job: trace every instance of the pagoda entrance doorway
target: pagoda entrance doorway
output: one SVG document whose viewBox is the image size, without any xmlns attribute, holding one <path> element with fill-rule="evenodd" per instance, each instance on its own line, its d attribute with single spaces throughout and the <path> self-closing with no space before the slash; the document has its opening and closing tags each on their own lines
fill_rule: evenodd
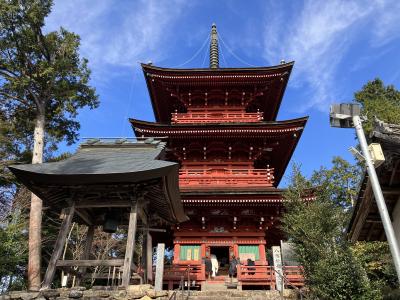
<svg viewBox="0 0 400 300">
<path fill-rule="evenodd" d="M 210 248 L 210 253 L 211 255 L 215 255 L 218 261 L 218 267 L 219 265 L 217 276 L 228 276 L 229 264 L 229 247 L 227 246 L 213 246 L 211 247 Z"/>
</svg>

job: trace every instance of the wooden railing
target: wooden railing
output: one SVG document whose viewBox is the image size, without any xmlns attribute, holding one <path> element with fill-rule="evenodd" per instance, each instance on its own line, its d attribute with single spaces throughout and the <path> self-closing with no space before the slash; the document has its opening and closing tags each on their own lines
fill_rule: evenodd
<svg viewBox="0 0 400 300">
<path fill-rule="evenodd" d="M 295 286 L 300 287 L 304 286 L 304 279 L 302 267 L 298 266 L 283 266 L 283 274 L 284 276 L 290 284 Z"/>
<path fill-rule="evenodd" d="M 275 277 L 274 272 L 272 267 L 263 265 L 248 266 L 244 265 L 238 265 L 237 271 L 237 275 L 238 281 L 245 285 L 247 284 L 250 285 L 252 284 L 257 285 L 268 285 L 274 287 L 275 285 Z"/>
<path fill-rule="evenodd" d="M 164 268 L 164 281 L 169 282 L 167 281 L 172 281 L 176 282 L 181 280 L 182 276 L 184 276 L 185 280 L 188 278 L 192 281 L 194 280 L 197 281 L 201 281 L 205 280 L 205 265 L 203 264 L 192 265 L 182 264 L 176 264 L 172 265 L 166 265 Z"/>
<path fill-rule="evenodd" d="M 304 299 L 308 299 L 307 295 L 303 288 L 304 288 L 304 280 L 303 271 L 302 267 L 298 266 L 283 266 L 283 270 L 278 270 L 273 267 L 276 276 L 280 277 L 282 283 L 281 296 L 283 298 L 284 289 L 287 288 L 293 289 L 297 295 L 297 299 L 303 300 Z M 287 274 L 289 277 L 288 279 Z"/>
<path fill-rule="evenodd" d="M 230 112 L 209 112 L 207 113 L 172 113 L 171 119 L 171 123 L 174 124 L 202 123 L 213 123 L 236 122 L 258 122 L 263 120 L 263 112 L 252 113 L 248 113 L 242 112 L 244 113 L 236 112 L 238 113 Z"/>
<path fill-rule="evenodd" d="M 263 284 L 269 285 L 273 287 L 276 285 L 274 267 L 272 266 L 255 265 L 255 266 L 238 265 L 238 280 L 241 281 L 243 285 L 250 284 Z M 285 280 L 285 284 L 289 289 L 291 286 L 300 287 L 304 287 L 304 278 L 301 266 L 283 266 L 283 276 Z"/>
<path fill-rule="evenodd" d="M 180 293 L 180 299 L 185 299 L 185 300 L 189 299 L 190 295 L 191 277 L 190 279 L 191 266 L 187 265 L 185 269 L 179 271 L 181 275 L 179 284 L 178 288 L 174 290 L 168 300 L 177 300 L 178 292 Z M 170 290 L 173 288 L 173 284 L 175 280 L 169 280 L 168 283 L 168 290 Z M 185 296 L 185 280 L 186 282 L 186 291 L 187 291 Z M 165 273 L 164 275 L 164 282 L 165 280 Z"/>
<path fill-rule="evenodd" d="M 189 188 L 192 187 L 216 187 L 220 186 L 241 187 L 272 187 L 274 182 L 273 167 L 268 169 L 181 169 L 179 173 L 179 183 L 181 187 Z"/>
<path fill-rule="evenodd" d="M 203 264 L 188 265 L 187 263 L 168 265 L 164 267 L 164 275 L 163 280 L 165 284 L 167 284 L 172 291 L 174 285 L 187 286 L 194 282 L 199 283 L 206 280 L 205 271 L 205 265 Z M 237 265 L 237 280 L 243 285 L 263 285 L 268 286 L 272 289 L 276 288 L 275 270 L 273 266 L 261 265 L 256 262 L 256 266 L 248 266 L 243 264 Z M 304 285 L 304 278 L 301 266 L 283 266 L 283 274 L 277 274 L 284 279 L 285 288 L 301 289 Z"/>
</svg>

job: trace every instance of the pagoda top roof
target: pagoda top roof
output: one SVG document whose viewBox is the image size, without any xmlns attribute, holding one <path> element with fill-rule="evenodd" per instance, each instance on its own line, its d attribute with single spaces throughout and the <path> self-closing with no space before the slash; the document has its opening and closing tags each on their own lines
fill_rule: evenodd
<svg viewBox="0 0 400 300">
<path fill-rule="evenodd" d="M 239 68 L 182 68 L 171 68 L 157 67 L 150 63 L 147 64 L 143 63 L 141 65 L 143 70 L 148 72 L 151 74 L 158 74 L 163 75 L 167 75 L 167 73 L 174 74 L 178 76 L 183 75 L 189 76 L 190 75 L 220 75 L 231 75 L 232 73 L 239 72 L 238 75 L 243 74 L 249 74 L 253 73 L 254 75 L 267 72 L 269 73 L 273 73 L 273 71 L 279 72 L 283 71 L 287 71 L 293 67 L 294 61 L 283 63 L 278 65 L 272 66 L 251 67 Z"/>
<path fill-rule="evenodd" d="M 171 119 L 171 115 L 176 109 L 181 110 L 185 110 L 185 108 L 180 100 L 173 94 L 180 93 L 188 93 L 192 91 L 199 90 L 206 92 L 210 90 L 220 89 L 224 91 L 227 89 L 233 89 L 249 93 L 255 92 L 258 95 L 252 95 L 258 99 L 252 102 L 252 106 L 248 108 L 249 112 L 259 110 L 263 112 L 265 121 L 275 120 L 281 103 L 282 99 L 294 62 L 289 62 L 274 66 L 266 67 L 240 68 L 197 68 L 187 69 L 165 68 L 157 67 L 150 64 L 142 64 L 142 68 L 145 76 L 154 112 L 156 121 L 163 123 L 170 123 Z"/>
</svg>

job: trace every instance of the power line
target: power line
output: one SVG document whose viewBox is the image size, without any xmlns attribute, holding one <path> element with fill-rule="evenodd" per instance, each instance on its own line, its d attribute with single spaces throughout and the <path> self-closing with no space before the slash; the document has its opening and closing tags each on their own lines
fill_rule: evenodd
<svg viewBox="0 0 400 300">
<path fill-rule="evenodd" d="M 203 60 L 201 67 L 202 67 L 204 68 L 205 66 L 206 68 L 205 63 L 207 56 L 208 53 L 207 48 L 206 48 Z M 208 40 L 208 48 L 210 48 L 211 38 L 209 35 Z"/>
<path fill-rule="evenodd" d="M 236 55 L 227 45 L 224 41 L 220 33 L 219 36 L 219 37 L 222 42 L 222 43 L 227 49 L 231 54 L 233 56 L 239 61 L 240 61 L 240 62 L 252 67 L 258 67 L 245 61 Z"/>
<path fill-rule="evenodd" d="M 228 67 L 228 65 L 225 59 L 225 57 L 222 51 L 222 44 L 220 47 L 220 52 L 223 60 L 225 64 L 225 67 Z"/>
<path fill-rule="evenodd" d="M 197 57 L 197 56 L 202 50 L 209 40 L 210 38 L 209 34 L 201 46 L 192 57 L 183 63 L 179 65 L 174 66 L 171 68 L 176 68 L 181 67 L 189 63 L 195 58 Z"/>
<path fill-rule="evenodd" d="M 133 104 L 133 100 L 132 99 L 134 87 L 135 77 L 135 67 L 133 67 L 133 74 L 131 82 L 129 94 L 128 99 L 128 106 L 125 112 L 125 115 L 123 120 L 122 131 L 122 135 L 123 137 L 126 133 L 126 128 L 128 121 L 128 115 L 130 112 Z"/>
</svg>

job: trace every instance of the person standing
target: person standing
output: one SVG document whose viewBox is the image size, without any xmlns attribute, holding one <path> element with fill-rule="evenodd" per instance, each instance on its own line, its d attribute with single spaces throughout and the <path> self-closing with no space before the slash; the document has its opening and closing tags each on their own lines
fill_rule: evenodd
<svg viewBox="0 0 400 300">
<path fill-rule="evenodd" d="M 212 254 L 211 256 L 212 272 L 212 277 L 215 277 L 217 275 L 218 271 L 219 264 L 217 259 L 216 255 Z"/>
<path fill-rule="evenodd" d="M 228 269 L 229 276 L 232 282 L 232 278 L 236 276 L 237 276 L 237 266 L 239 263 L 238 259 L 233 255 L 229 264 L 229 271 Z"/>
<path fill-rule="evenodd" d="M 248 258 L 247 261 L 248 271 L 254 271 L 252 272 L 248 272 L 249 275 L 253 275 L 255 274 L 254 270 L 255 272 L 255 267 L 252 266 L 255 266 L 255 261 L 251 260 L 253 259 Z"/>
<path fill-rule="evenodd" d="M 206 279 L 209 279 L 212 272 L 212 263 L 209 257 L 210 256 L 208 256 L 204 258 L 205 269 L 206 275 Z"/>
</svg>

